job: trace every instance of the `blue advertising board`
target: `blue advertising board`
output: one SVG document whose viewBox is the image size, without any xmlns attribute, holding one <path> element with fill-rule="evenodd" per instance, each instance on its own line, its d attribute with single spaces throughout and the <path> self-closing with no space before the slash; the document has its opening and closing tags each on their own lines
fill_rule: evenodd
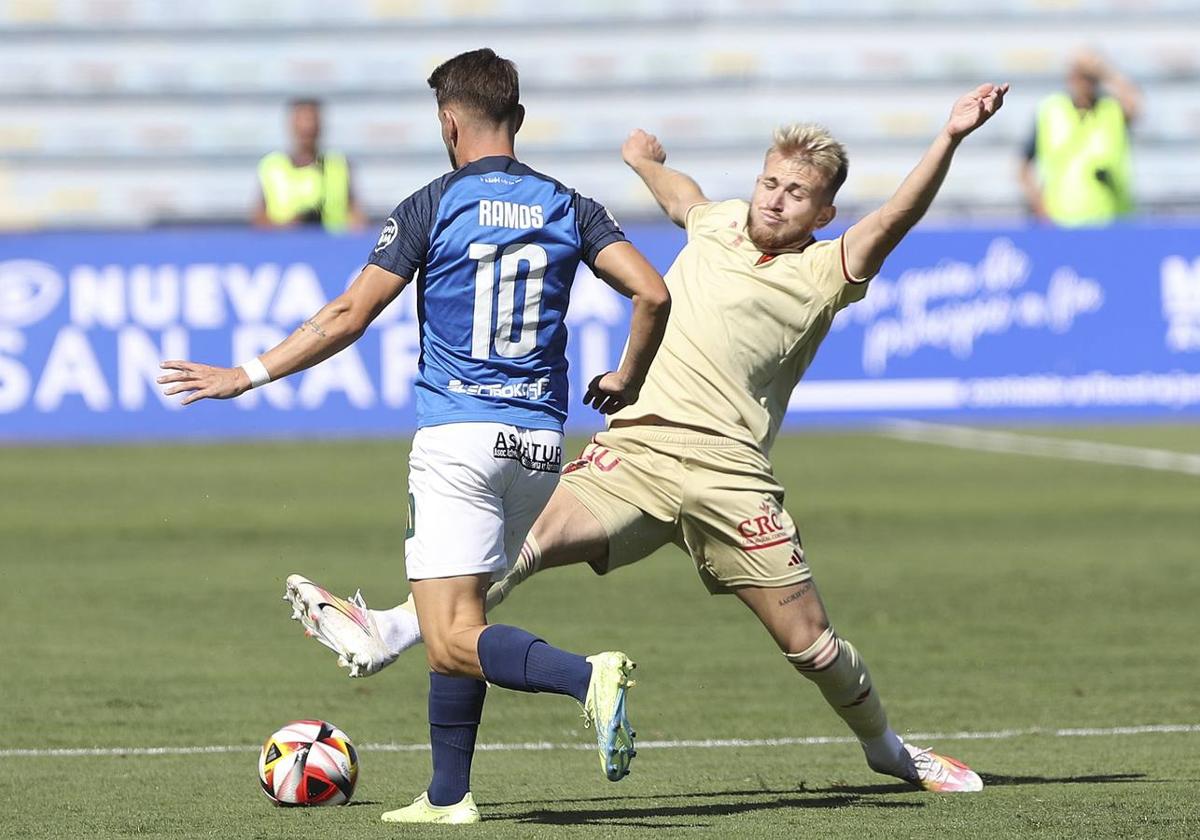
<svg viewBox="0 0 1200 840">
<path fill-rule="evenodd" d="M 204 402 L 182 409 L 154 385 L 160 359 L 183 358 L 223 365 L 244 361 L 278 341 L 345 287 L 362 265 L 375 237 L 330 237 L 318 231 L 267 233 L 244 230 L 184 230 L 140 233 L 52 233 L 0 236 L 0 442 L 408 434 L 414 426 L 412 381 L 418 358 L 415 294 L 407 290 L 352 347 L 315 368 L 228 402 Z M 1044 229 L 914 231 L 891 258 L 865 299 L 841 314 L 791 403 L 788 424 L 827 423 L 888 418 L 1081 420 L 1091 418 L 1200 417 L 1200 228 L 1192 226 L 1124 226 L 1087 232 Z M 588 378 L 615 365 L 627 333 L 629 306 L 581 266 L 569 314 L 573 428 L 596 428 L 600 418 L 578 401 Z M 664 272 L 683 242 L 682 232 L 665 224 L 629 227 L 629 236 Z"/>
<path fill-rule="evenodd" d="M 894 253 L 864 299 L 839 315 L 812 368 L 790 401 L 791 420 L 916 416 L 929 419 L 978 419 L 1061 420 L 1166 418 L 1200 414 L 1200 227 L 1139 225 L 1083 230 L 1040 228 L 914 232 Z"/>
</svg>

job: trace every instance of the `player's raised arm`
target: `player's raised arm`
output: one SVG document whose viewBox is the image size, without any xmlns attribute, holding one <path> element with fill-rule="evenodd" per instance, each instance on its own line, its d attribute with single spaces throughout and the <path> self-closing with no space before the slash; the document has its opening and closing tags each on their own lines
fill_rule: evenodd
<svg viewBox="0 0 1200 840">
<path fill-rule="evenodd" d="M 622 145 L 622 158 L 645 183 L 658 203 L 671 220 L 680 227 L 684 227 L 688 208 L 708 201 L 697 184 L 690 176 L 665 166 L 666 153 L 657 138 L 641 129 L 635 129 Z"/>
<path fill-rule="evenodd" d="M 166 395 L 185 393 L 182 405 L 205 399 L 227 399 L 236 397 L 254 387 L 308 368 L 328 358 L 356 341 L 367 327 L 402 290 L 409 280 L 375 265 L 367 265 L 345 292 L 330 302 L 285 339 L 262 355 L 242 366 L 226 368 L 179 360 L 164 361 L 160 367 L 171 372 L 157 378 Z"/>
<path fill-rule="evenodd" d="M 961 97 L 953 106 L 949 119 L 917 165 L 885 204 L 852 226 L 844 235 L 847 270 L 852 276 L 866 278 L 877 274 L 885 259 L 929 208 L 949 169 L 953 155 L 962 140 L 991 117 L 1002 105 L 1009 86 L 986 83 Z"/>
<path fill-rule="evenodd" d="M 632 300 L 633 306 L 628 343 L 618 370 L 595 377 L 590 383 L 584 402 L 593 406 L 603 414 L 610 414 L 636 402 L 650 366 L 664 335 L 670 308 L 670 295 L 660 274 L 632 244 L 620 240 L 609 245 L 599 252 L 594 263 L 596 274 L 618 292 Z"/>
</svg>

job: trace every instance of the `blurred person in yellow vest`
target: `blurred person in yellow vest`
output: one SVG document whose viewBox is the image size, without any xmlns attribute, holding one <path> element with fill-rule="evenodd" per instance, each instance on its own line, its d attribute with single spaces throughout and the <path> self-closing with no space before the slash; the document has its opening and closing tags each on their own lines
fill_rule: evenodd
<svg viewBox="0 0 1200 840">
<path fill-rule="evenodd" d="M 1071 58 L 1066 79 L 1066 90 L 1046 97 L 1039 104 L 1033 133 L 1026 146 L 1021 173 L 1021 184 L 1027 203 L 1035 216 L 1063 226 L 1104 225 L 1134 212 L 1129 132 L 1141 109 L 1141 94 L 1137 87 L 1095 52 L 1083 51 Z"/>
<path fill-rule="evenodd" d="M 301 98 L 289 102 L 289 127 L 291 146 L 290 151 L 275 151 L 263 157 L 258 164 L 259 195 L 253 218 L 255 226 L 274 228 L 319 224 L 332 233 L 363 229 L 366 219 L 352 191 L 349 165 L 344 154 L 321 148 L 321 102 L 315 99 Z"/>
</svg>

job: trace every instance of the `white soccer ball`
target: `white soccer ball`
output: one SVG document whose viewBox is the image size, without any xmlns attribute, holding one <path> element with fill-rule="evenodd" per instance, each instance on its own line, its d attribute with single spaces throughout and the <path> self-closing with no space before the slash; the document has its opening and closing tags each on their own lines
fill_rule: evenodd
<svg viewBox="0 0 1200 840">
<path fill-rule="evenodd" d="M 316 720 L 301 720 L 288 723 L 269 737 L 262 747 L 259 762 L 259 778 L 263 792 L 277 805 L 338 805 L 348 803 L 353 795 L 359 770 L 357 753 L 349 738 L 339 729 L 326 721 Z"/>
</svg>

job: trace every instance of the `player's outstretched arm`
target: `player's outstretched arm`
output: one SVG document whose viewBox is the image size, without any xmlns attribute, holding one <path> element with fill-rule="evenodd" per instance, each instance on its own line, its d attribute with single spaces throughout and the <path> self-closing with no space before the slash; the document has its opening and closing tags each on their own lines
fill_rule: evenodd
<svg viewBox="0 0 1200 840">
<path fill-rule="evenodd" d="M 999 110 L 1010 86 L 987 83 L 961 97 L 953 106 L 949 119 L 917 165 L 885 204 L 852 226 L 844 235 L 847 269 L 855 277 L 870 277 L 878 273 L 885 259 L 929 208 L 949 169 L 953 155 L 961 141 Z"/>
<path fill-rule="evenodd" d="M 622 158 L 646 184 L 655 199 L 673 222 L 681 227 L 685 226 L 687 212 L 690 207 L 708 201 L 697 184 L 690 176 L 665 166 L 666 153 L 657 138 L 641 129 L 635 129 L 622 145 Z"/>
<path fill-rule="evenodd" d="M 632 300 L 633 306 L 628 344 L 618 369 L 593 378 L 583 401 L 604 414 L 610 414 L 636 402 L 650 366 L 664 335 L 670 308 L 670 295 L 660 274 L 633 245 L 626 241 L 612 243 L 599 252 L 594 264 L 597 275 L 617 291 Z"/>
<path fill-rule="evenodd" d="M 289 336 L 257 358 L 272 381 L 310 367 L 337 353 L 357 340 L 367 327 L 402 290 L 409 281 L 375 265 L 367 265 L 345 292 L 330 302 Z M 254 386 L 247 370 L 240 366 L 230 368 L 213 366 L 180 360 L 162 362 L 161 367 L 169 372 L 157 379 L 165 395 L 184 394 L 183 405 L 205 399 L 227 399 L 239 396 Z"/>
</svg>

